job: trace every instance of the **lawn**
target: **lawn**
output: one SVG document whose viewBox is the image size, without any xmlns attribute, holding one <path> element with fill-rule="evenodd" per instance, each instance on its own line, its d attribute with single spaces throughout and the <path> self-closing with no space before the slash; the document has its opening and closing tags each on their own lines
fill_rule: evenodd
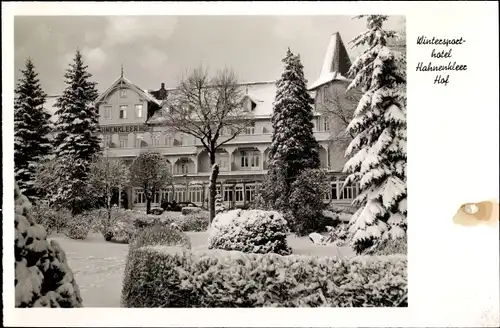
<svg viewBox="0 0 500 328">
<path fill-rule="evenodd" d="M 106 242 L 100 234 L 90 233 L 86 240 L 73 240 L 61 235 L 55 235 L 50 238 L 58 241 L 66 253 L 69 264 L 75 274 L 77 283 L 79 286 L 85 307 L 120 307 L 120 298 L 125 262 L 129 245 Z M 289 236 L 288 241 L 295 254 L 340 257 L 349 257 L 355 255 L 349 247 L 327 247 L 314 245 L 307 237 L 301 237 Z M 188 232 L 193 248 L 200 249 L 207 248 L 207 232 Z"/>
</svg>

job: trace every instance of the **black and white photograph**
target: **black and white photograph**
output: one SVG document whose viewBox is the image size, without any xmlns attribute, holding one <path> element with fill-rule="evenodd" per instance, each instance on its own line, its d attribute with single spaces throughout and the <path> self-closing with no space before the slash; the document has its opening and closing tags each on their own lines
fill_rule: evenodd
<svg viewBox="0 0 500 328">
<path fill-rule="evenodd" d="M 15 239 L 15 308 L 117 308 L 408 307 L 407 218 L 407 149 L 406 16 L 389 15 L 336 15 L 317 16 L 258 15 L 14 16 L 14 117 Z"/>
</svg>

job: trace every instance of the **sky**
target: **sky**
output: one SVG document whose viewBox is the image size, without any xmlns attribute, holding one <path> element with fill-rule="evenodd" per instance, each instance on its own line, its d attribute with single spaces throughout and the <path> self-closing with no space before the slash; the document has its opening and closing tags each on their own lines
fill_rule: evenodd
<svg viewBox="0 0 500 328">
<path fill-rule="evenodd" d="M 142 89 L 158 89 L 163 81 L 167 87 L 175 87 L 181 78 L 188 70 L 202 65 L 212 72 L 224 67 L 234 69 L 240 82 L 277 80 L 280 76 L 283 68 L 281 61 L 288 47 L 295 53 L 300 54 L 306 78 L 312 83 L 319 75 L 328 43 L 332 34 L 338 31 L 352 59 L 361 51 L 352 49 L 348 42 L 366 29 L 366 19 L 354 19 L 350 16 L 17 16 L 14 21 L 15 67 L 15 82 L 21 77 L 20 69 L 24 68 L 26 58 L 30 57 L 34 63 L 44 90 L 48 95 L 61 94 L 65 87 L 63 75 L 78 49 L 82 52 L 84 61 L 100 93 L 120 76 L 120 68 L 123 63 L 125 76 Z M 384 24 L 387 29 L 405 29 L 401 16 L 393 16 Z"/>
</svg>

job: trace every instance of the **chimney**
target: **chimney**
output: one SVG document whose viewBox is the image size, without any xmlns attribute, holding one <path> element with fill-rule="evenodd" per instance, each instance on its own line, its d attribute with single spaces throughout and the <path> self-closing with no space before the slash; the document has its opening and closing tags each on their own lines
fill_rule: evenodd
<svg viewBox="0 0 500 328">
<path fill-rule="evenodd" d="M 163 100 L 166 99 L 167 93 L 166 88 L 165 90 L 165 85 L 162 81 L 161 86 L 161 87 L 158 91 L 158 98 L 159 100 Z"/>
<path fill-rule="evenodd" d="M 160 90 L 164 90 L 165 89 L 165 85 L 162 81 Z"/>
</svg>

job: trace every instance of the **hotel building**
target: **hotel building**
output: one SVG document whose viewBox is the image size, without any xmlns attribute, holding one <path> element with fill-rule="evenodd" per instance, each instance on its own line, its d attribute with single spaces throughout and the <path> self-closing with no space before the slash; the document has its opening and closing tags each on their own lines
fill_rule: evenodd
<svg viewBox="0 0 500 328">
<path fill-rule="evenodd" d="M 191 136 L 170 131 L 163 125 L 147 125 L 162 115 L 162 109 L 168 97 L 175 89 L 167 89 L 163 82 L 158 90 L 143 90 L 121 74 L 96 100 L 99 116 L 100 131 L 105 153 L 111 158 L 121 158 L 128 166 L 142 151 L 155 151 L 165 156 L 174 178 L 174 186 L 158 192 L 154 197 L 152 208 L 158 207 L 163 199 L 192 202 L 198 205 L 207 206 L 208 192 L 208 182 L 211 171 L 209 156 L 200 141 Z M 268 153 L 271 142 L 272 131 L 271 118 L 276 90 L 275 81 L 240 83 L 242 90 L 245 94 L 243 104 L 252 112 L 254 124 L 223 147 L 216 157 L 220 170 L 217 189 L 229 207 L 246 207 L 254 200 L 256 187 L 266 174 L 268 165 Z M 357 105 L 359 94 L 352 92 L 344 94 L 350 81 L 344 77 L 352 64 L 338 32 L 331 36 L 319 78 L 308 87 L 315 101 L 314 106 L 314 133 L 319 145 L 319 151 L 322 168 L 327 170 L 331 178 L 331 191 L 325 195 L 325 201 L 349 204 L 358 194 L 358 186 L 348 186 L 340 190 L 345 176 L 342 171 L 345 162 L 344 153 L 349 140 L 344 133 L 346 124 L 332 115 L 320 115 L 323 106 L 340 106 L 352 111 Z M 144 209 L 146 201 L 142 189 L 130 187 L 126 190 L 118 190 L 112 203 L 117 203 L 121 199 L 120 206 L 136 209 Z M 340 95 L 335 102 L 326 101 L 330 94 Z"/>
</svg>

